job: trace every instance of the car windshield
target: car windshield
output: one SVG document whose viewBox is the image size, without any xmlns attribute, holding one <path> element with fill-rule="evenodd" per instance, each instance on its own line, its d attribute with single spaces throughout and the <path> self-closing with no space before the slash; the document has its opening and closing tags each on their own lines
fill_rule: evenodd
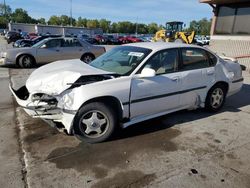
<svg viewBox="0 0 250 188">
<path fill-rule="evenodd" d="M 131 74 L 134 69 L 145 59 L 151 51 L 150 49 L 136 47 L 128 46 L 122 46 L 113 49 L 109 51 L 90 63 L 90 65 L 96 68 L 104 70 L 110 72 L 116 73 L 120 75 L 127 75 Z"/>
</svg>

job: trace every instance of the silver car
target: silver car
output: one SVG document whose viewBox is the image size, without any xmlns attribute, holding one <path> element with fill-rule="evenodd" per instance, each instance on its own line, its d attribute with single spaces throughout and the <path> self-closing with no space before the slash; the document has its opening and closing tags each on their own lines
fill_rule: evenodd
<svg viewBox="0 0 250 188">
<path fill-rule="evenodd" d="M 42 41 L 29 48 L 25 48 L 9 49 L 5 52 L 1 52 L 1 64 L 15 64 L 21 67 L 26 68 L 34 67 L 37 63 L 47 63 L 59 60 L 80 59 L 84 62 L 89 63 L 97 57 L 104 53 L 105 53 L 105 48 L 100 46 L 95 46 L 83 41 L 73 38 L 61 37 L 63 38 L 49 38 Z"/>
</svg>

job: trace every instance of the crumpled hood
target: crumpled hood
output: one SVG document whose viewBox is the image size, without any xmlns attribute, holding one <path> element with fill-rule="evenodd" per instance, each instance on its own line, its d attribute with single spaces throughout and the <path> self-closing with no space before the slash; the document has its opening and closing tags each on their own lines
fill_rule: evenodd
<svg viewBox="0 0 250 188">
<path fill-rule="evenodd" d="M 30 76 L 26 82 L 26 86 L 27 88 L 30 93 L 44 93 L 50 95 L 58 95 L 70 87 L 69 83 L 73 83 L 79 78 L 84 75 L 91 75 L 110 74 L 110 72 L 108 72 L 92 67 L 77 59 L 73 59 L 75 60 L 58 61 L 41 67 L 34 71 Z"/>
</svg>

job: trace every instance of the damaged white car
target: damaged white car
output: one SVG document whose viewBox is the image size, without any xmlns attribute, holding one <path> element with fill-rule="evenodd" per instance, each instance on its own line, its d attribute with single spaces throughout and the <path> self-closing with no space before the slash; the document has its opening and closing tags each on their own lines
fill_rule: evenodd
<svg viewBox="0 0 250 188">
<path fill-rule="evenodd" d="M 23 107 L 26 112 L 33 117 L 42 118 L 59 129 L 82 140 L 92 143 L 101 142 L 107 140 L 114 133 L 116 128 L 120 126 L 124 128 L 133 124 L 183 109 L 194 109 L 204 107 L 211 111 L 217 111 L 222 108 L 227 96 L 234 94 L 240 90 L 243 84 L 242 70 L 239 64 L 231 61 L 226 61 L 204 48 L 190 45 L 171 43 L 137 43 L 114 48 L 101 56 L 88 65 L 78 60 L 59 61 L 42 67 L 34 71 L 27 81 L 25 86 L 17 90 L 10 87 L 19 105 Z"/>
</svg>

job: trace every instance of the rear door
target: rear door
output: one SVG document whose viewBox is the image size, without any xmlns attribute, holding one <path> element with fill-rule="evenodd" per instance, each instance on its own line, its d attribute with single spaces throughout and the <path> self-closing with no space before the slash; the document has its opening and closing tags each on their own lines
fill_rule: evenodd
<svg viewBox="0 0 250 188">
<path fill-rule="evenodd" d="M 206 51 L 200 48 L 182 48 L 180 49 L 181 53 L 181 64 L 179 70 L 181 72 L 182 84 L 182 88 L 181 101 L 180 99 L 181 106 L 185 107 L 189 107 L 193 106 L 200 101 L 199 96 L 200 95 L 207 91 L 208 80 L 207 76 L 208 77 L 211 70 L 211 78 L 213 78 L 214 71 L 213 69 L 209 69 L 210 64 L 209 61 Z"/>
<path fill-rule="evenodd" d="M 40 63 L 46 63 L 55 61 L 60 60 L 62 60 L 61 53 L 61 46 L 63 41 L 62 40 L 64 39 L 51 39 L 47 41 L 41 47 L 37 49 L 36 61 Z"/>
<path fill-rule="evenodd" d="M 179 96 L 178 92 L 181 90 L 180 75 L 177 71 L 178 61 L 178 49 L 171 49 L 159 52 L 151 57 L 148 62 L 145 63 L 144 67 L 153 68 L 156 72 L 156 76 L 149 78 L 133 78 L 131 88 L 131 97 L 130 106 L 131 118 L 135 118 L 146 115 L 151 115 L 159 113 L 178 108 L 179 106 Z M 138 74 L 141 72 L 139 70 Z"/>
<path fill-rule="evenodd" d="M 64 37 L 63 42 L 61 49 L 60 48 L 61 53 L 61 57 L 64 59 L 80 59 L 81 57 L 84 53 L 84 48 L 80 42 L 79 43 L 78 39 L 72 38 L 65 38 Z"/>
</svg>

